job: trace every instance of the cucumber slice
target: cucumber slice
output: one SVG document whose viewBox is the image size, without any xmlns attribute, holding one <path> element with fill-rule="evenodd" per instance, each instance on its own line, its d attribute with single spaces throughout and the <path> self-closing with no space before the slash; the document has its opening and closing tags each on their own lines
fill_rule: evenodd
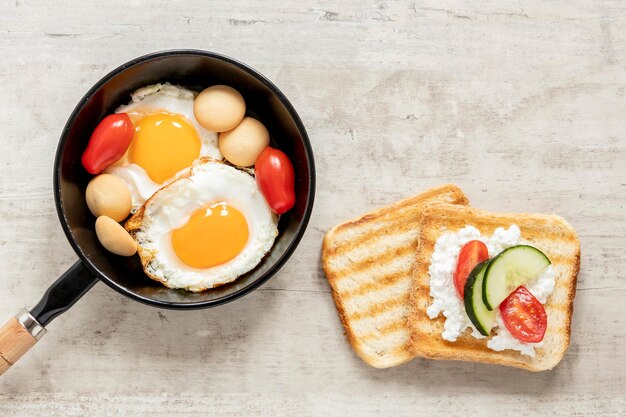
<svg viewBox="0 0 626 417">
<path fill-rule="evenodd" d="M 490 261 L 486 260 L 478 264 L 472 271 L 468 277 L 464 290 L 464 303 L 467 314 L 473 324 L 480 333 L 485 336 L 489 336 L 492 327 L 496 316 L 496 311 L 492 311 L 488 310 L 483 301 L 482 293 L 483 289 L 483 282 L 486 270 Z"/>
<path fill-rule="evenodd" d="M 484 303 L 488 310 L 493 310 L 499 306 L 501 302 L 520 286 L 535 278 L 547 268 L 551 263 L 547 256 L 537 248 L 527 245 L 518 245 L 506 249 L 491 260 L 485 272 L 482 295 Z"/>
</svg>

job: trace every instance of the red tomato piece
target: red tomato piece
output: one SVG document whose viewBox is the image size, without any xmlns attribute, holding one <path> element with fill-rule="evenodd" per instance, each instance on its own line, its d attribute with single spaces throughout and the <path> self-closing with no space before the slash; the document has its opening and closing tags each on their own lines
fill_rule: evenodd
<svg viewBox="0 0 626 417">
<path fill-rule="evenodd" d="M 478 240 L 473 240 L 468 242 L 462 247 L 460 251 L 456 269 L 454 275 L 454 281 L 455 287 L 461 299 L 464 299 L 464 292 L 465 284 L 470 273 L 479 263 L 488 259 L 489 257 L 488 250 L 485 244 Z"/>
<path fill-rule="evenodd" d="M 524 286 L 520 286 L 503 301 L 499 307 L 505 326 L 514 337 L 522 342 L 535 343 L 543 340 L 547 327 L 547 314 L 542 304 Z"/>
<path fill-rule="evenodd" d="M 295 179 L 294 168 L 286 154 L 277 149 L 267 147 L 258 157 L 255 164 L 255 175 L 257 183 L 267 202 L 271 209 L 277 214 L 283 214 L 292 208 L 295 203 L 295 196 L 294 183 Z"/>
<path fill-rule="evenodd" d="M 91 135 L 88 145 L 82 156 L 81 160 L 84 167 L 90 174 L 99 174 L 110 165 L 118 160 L 124 155 L 128 148 L 134 135 L 134 127 L 128 115 L 124 113 L 112 114 L 104 118 L 98 125 Z"/>
</svg>

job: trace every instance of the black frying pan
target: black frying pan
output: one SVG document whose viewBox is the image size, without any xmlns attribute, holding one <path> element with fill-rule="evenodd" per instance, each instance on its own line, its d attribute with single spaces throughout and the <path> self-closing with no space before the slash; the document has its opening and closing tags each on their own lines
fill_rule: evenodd
<svg viewBox="0 0 626 417">
<path fill-rule="evenodd" d="M 306 131 L 296 111 L 278 88 L 257 71 L 233 59 L 210 52 L 194 50 L 172 50 L 139 57 L 117 68 L 96 83 L 82 99 L 71 114 L 59 141 L 54 164 L 54 195 L 57 210 L 62 227 L 79 260 L 52 285 L 32 311 L 24 310 L 0 329 L 0 375 L 6 370 L 43 336 L 47 324 L 69 308 L 99 280 L 131 299 L 157 307 L 186 310 L 213 307 L 233 300 L 250 292 L 265 282 L 278 271 L 294 251 L 304 233 L 312 210 L 315 190 L 315 171 L 312 151 Z M 296 203 L 293 209 L 281 217 L 279 224 L 279 235 L 271 251 L 256 268 L 230 284 L 200 293 L 169 289 L 150 279 L 144 274 L 137 256 L 127 258 L 114 255 L 105 250 L 98 241 L 94 227 L 95 219 L 87 208 L 84 196 L 85 188 L 91 177 L 82 167 L 80 159 L 92 132 L 101 119 L 129 100 L 131 93 L 138 88 L 159 82 L 179 84 L 198 91 L 210 85 L 223 84 L 232 86 L 244 96 L 248 114 L 260 118 L 270 133 L 272 146 L 280 149 L 288 155 L 295 168 Z"/>
</svg>

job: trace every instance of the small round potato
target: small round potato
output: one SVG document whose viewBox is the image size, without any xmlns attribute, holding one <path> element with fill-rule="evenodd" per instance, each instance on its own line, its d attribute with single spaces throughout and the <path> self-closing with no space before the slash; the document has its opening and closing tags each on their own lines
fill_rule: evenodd
<svg viewBox="0 0 626 417">
<path fill-rule="evenodd" d="M 119 223 L 107 216 L 101 216 L 97 218 L 95 225 L 96 234 L 100 242 L 108 251 L 121 256 L 133 256 L 137 251 L 137 246 L 135 241 L 130 235 Z"/>
<path fill-rule="evenodd" d="M 206 129 L 217 132 L 222 132 L 230 130 L 236 127 L 242 120 L 245 114 L 246 108 L 245 102 L 241 94 L 236 90 L 231 87 L 224 85 L 215 85 L 204 90 L 195 98 L 194 105 L 194 115 L 197 121 Z"/>
<path fill-rule="evenodd" d="M 123 220 L 129 215 L 132 204 L 131 194 L 126 185 L 121 179 L 109 174 L 101 174 L 92 179 L 87 187 L 85 196 L 88 207 L 95 217 L 107 216 L 118 222 Z"/>
<path fill-rule="evenodd" d="M 263 124 L 254 118 L 249 117 L 245 117 L 238 126 L 231 130 L 220 134 L 219 137 L 219 148 L 225 158 L 234 165 L 242 167 L 248 167 L 254 165 L 256 160 L 260 154 L 269 144 L 269 133 Z"/>
</svg>

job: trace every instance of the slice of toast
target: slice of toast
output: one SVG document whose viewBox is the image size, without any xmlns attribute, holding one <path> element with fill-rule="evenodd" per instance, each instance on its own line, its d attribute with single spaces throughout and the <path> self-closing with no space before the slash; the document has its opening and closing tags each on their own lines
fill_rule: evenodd
<svg viewBox="0 0 626 417">
<path fill-rule="evenodd" d="M 411 350 L 413 354 L 432 359 L 462 360 L 506 365 L 536 371 L 551 369 L 560 362 L 569 344 L 571 319 L 580 257 L 580 242 L 574 230 L 562 217 L 551 215 L 516 213 L 494 213 L 473 208 L 446 204 L 435 204 L 425 209 L 421 219 L 420 232 L 411 292 L 411 311 L 408 321 L 411 337 Z M 524 355 L 514 350 L 494 351 L 487 347 L 487 339 L 475 339 L 468 328 L 455 342 L 444 341 L 441 336 L 445 319 L 441 315 L 433 320 L 425 312 L 432 302 L 429 292 L 429 265 L 436 241 L 445 232 L 459 230 L 467 225 L 473 225 L 484 235 L 491 236 L 498 227 L 508 227 L 514 223 L 520 227 L 522 238 L 545 253 L 551 261 L 556 275 L 555 289 L 544 306 L 548 317 L 548 324 L 543 346 L 535 349 L 535 357 Z"/>
<path fill-rule="evenodd" d="M 409 350 L 409 335 L 405 320 L 409 309 L 409 294 L 411 283 L 411 275 L 419 230 L 419 222 L 422 211 L 426 205 L 436 202 L 459 204 L 468 204 L 467 199 L 460 189 L 453 185 L 442 185 L 339 225 L 328 231 L 325 236 L 322 249 L 322 262 L 324 271 L 332 290 L 332 295 L 347 337 L 357 354 L 369 365 L 379 368 L 386 368 L 406 362 L 414 357 Z"/>
</svg>

